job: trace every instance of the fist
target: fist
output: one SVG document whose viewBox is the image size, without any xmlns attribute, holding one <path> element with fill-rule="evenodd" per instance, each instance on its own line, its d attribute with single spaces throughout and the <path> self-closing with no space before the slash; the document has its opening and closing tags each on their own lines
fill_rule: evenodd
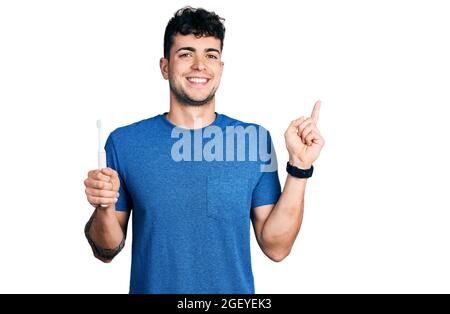
<svg viewBox="0 0 450 314">
<path fill-rule="evenodd" d="M 120 183 L 118 175 L 116 171 L 110 168 L 104 168 L 102 169 L 92 170 L 88 172 L 88 176 L 84 183 L 85 187 L 86 187 L 85 191 L 88 201 L 92 206 L 96 208 L 107 209 L 114 208 L 114 204 L 117 202 L 119 195 L 118 191 L 120 186 Z"/>
<path fill-rule="evenodd" d="M 317 101 L 314 106 L 311 116 L 307 118 L 303 117 L 292 121 L 285 133 L 285 139 L 286 145 L 289 155 L 289 161 L 291 165 L 301 168 L 306 169 L 310 168 L 312 164 L 318 157 L 322 148 L 324 145 L 325 141 L 317 127 L 321 102 Z"/>
</svg>

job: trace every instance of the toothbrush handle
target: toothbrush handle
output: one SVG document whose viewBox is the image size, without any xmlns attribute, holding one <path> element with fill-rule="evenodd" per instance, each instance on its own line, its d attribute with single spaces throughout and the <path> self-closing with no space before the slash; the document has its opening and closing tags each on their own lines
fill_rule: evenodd
<svg viewBox="0 0 450 314">
<path fill-rule="evenodd" d="M 107 167 L 106 162 L 106 152 L 102 151 L 104 152 L 98 152 L 98 169 L 102 169 Z M 104 208 L 108 207 L 108 205 L 104 204 L 99 205 Z"/>
<path fill-rule="evenodd" d="M 105 168 L 107 167 L 106 162 L 106 152 L 102 151 L 104 152 L 98 152 L 98 168 L 100 169 Z"/>
</svg>

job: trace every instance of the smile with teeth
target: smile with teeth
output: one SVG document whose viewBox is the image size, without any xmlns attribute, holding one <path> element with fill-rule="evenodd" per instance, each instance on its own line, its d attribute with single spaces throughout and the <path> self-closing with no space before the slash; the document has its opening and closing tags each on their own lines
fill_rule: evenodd
<svg viewBox="0 0 450 314">
<path fill-rule="evenodd" d="M 187 79 L 190 83 L 195 84 L 206 84 L 209 80 L 208 78 L 194 77 L 187 77 Z"/>
</svg>

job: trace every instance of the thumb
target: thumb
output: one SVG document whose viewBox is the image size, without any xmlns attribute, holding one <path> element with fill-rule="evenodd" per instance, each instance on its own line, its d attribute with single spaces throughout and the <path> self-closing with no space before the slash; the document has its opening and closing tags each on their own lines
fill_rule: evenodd
<svg viewBox="0 0 450 314">
<path fill-rule="evenodd" d="M 118 177 L 118 173 L 113 169 L 108 167 L 106 168 L 102 168 L 101 170 L 102 174 L 106 175 L 112 177 L 110 178 Z"/>
<path fill-rule="evenodd" d="M 118 190 L 120 186 L 120 182 L 119 175 L 116 170 L 115 170 L 111 168 L 102 168 L 101 171 L 103 174 L 109 176 L 111 180 L 111 182 L 113 186 L 113 190 Z"/>
<path fill-rule="evenodd" d="M 102 168 L 101 171 L 103 174 L 109 176 L 111 180 L 111 182 L 113 186 L 113 190 L 118 190 L 120 186 L 120 181 L 118 173 L 113 169 L 108 167 L 109 168 Z"/>
</svg>

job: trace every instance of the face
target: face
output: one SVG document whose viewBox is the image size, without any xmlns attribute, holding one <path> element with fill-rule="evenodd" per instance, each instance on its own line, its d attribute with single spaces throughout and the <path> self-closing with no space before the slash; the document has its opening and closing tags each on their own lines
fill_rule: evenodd
<svg viewBox="0 0 450 314">
<path fill-rule="evenodd" d="M 179 102 L 185 105 L 189 105 L 198 106 L 210 103 L 214 98 L 215 92 L 219 86 L 224 64 L 221 60 L 220 40 L 211 36 L 198 38 L 193 35 L 185 35 L 176 34 L 170 52 L 169 60 L 162 58 L 160 62 L 161 71 L 164 78 L 169 80 L 169 83 L 171 92 Z"/>
</svg>

